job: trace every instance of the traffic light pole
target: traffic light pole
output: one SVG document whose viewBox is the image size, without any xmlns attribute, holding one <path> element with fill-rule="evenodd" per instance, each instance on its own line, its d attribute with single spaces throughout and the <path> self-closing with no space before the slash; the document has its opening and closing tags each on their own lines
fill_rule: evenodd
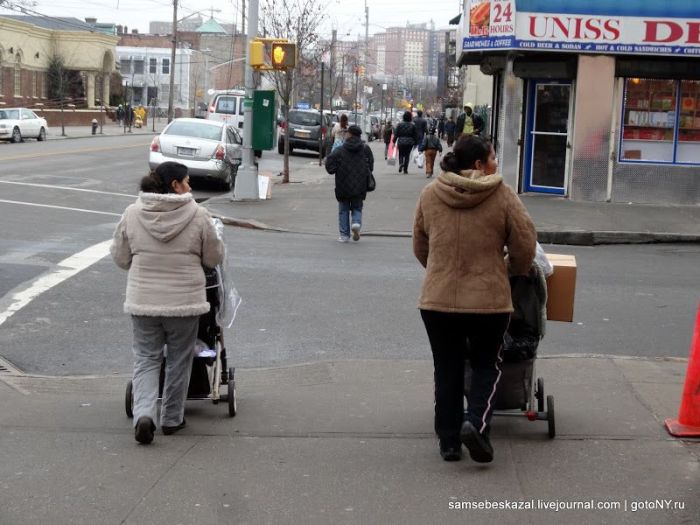
<svg viewBox="0 0 700 525">
<path fill-rule="evenodd" d="M 232 200 L 259 200 L 258 179 L 258 172 L 255 163 L 254 151 L 252 147 L 253 127 L 253 113 L 252 102 L 255 85 L 250 53 L 251 44 L 257 36 L 258 20 L 258 6 L 259 0 L 248 0 L 248 26 L 246 52 L 247 58 L 245 69 L 245 79 L 246 101 L 244 107 L 243 143 L 242 162 L 238 169 Z"/>
</svg>

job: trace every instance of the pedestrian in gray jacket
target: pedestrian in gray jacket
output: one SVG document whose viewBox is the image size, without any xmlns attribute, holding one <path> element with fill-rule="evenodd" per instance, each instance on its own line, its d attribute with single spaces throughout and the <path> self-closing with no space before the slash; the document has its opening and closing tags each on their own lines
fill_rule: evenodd
<svg viewBox="0 0 700 525">
<path fill-rule="evenodd" d="M 204 266 L 213 267 L 223 261 L 224 243 L 218 238 L 209 213 L 195 202 L 191 193 L 186 166 L 175 162 L 165 162 L 141 181 L 141 192 L 137 201 L 126 209 L 115 231 L 111 251 L 114 262 L 128 273 L 124 311 L 132 316 L 134 365 L 133 382 L 135 439 L 144 445 L 152 442 L 154 436 L 161 364 L 164 357 L 164 346 L 168 344 L 160 422 L 163 433 L 168 436 L 185 426 L 184 411 L 198 330 L 199 316 L 209 311 L 210 306 L 206 299 Z"/>
</svg>

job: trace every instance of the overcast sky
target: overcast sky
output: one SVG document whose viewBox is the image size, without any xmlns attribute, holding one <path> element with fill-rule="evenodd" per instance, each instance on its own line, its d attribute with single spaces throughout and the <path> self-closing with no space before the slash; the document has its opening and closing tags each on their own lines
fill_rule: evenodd
<svg viewBox="0 0 700 525">
<path fill-rule="evenodd" d="M 166 21 L 172 19 L 172 2 L 167 0 L 36 0 L 35 11 L 52 16 L 70 16 L 82 19 L 89 17 L 97 18 L 101 22 L 112 22 L 128 26 L 130 30 L 135 27 L 141 32 L 148 32 L 148 21 Z M 404 26 L 408 20 L 413 23 L 428 22 L 433 19 L 437 28 L 448 28 L 448 21 L 460 12 L 461 0 L 370 0 L 369 33 L 383 32 L 383 28 L 391 26 Z M 328 6 L 326 10 L 327 20 L 322 29 L 323 36 L 330 38 L 331 29 L 338 29 L 338 38 L 345 40 L 355 39 L 358 33 L 364 36 L 364 2 L 360 0 L 325 0 Z M 202 9 L 217 8 L 221 12 L 214 12 L 214 18 L 219 22 L 240 24 L 241 0 L 181 0 L 178 19 Z M 205 16 L 209 18 L 209 10 Z"/>
</svg>

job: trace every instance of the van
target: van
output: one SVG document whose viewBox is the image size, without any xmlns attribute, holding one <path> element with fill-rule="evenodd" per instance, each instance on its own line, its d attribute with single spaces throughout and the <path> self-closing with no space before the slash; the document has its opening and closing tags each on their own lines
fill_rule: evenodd
<svg viewBox="0 0 700 525">
<path fill-rule="evenodd" d="M 206 118 L 210 120 L 221 121 L 226 122 L 230 125 L 242 130 L 244 122 L 244 106 L 245 92 L 242 90 L 227 90 L 217 92 L 213 97 L 209 106 Z"/>
</svg>

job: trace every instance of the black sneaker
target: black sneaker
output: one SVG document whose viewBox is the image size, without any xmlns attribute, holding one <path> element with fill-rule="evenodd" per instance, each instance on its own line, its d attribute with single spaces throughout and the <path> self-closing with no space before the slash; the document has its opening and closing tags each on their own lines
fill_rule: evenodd
<svg viewBox="0 0 700 525">
<path fill-rule="evenodd" d="M 460 434 L 460 439 L 469 451 L 470 457 L 475 461 L 481 463 L 487 463 L 493 461 L 493 448 L 488 437 L 477 430 L 471 422 L 465 421 L 462 426 Z"/>
<path fill-rule="evenodd" d="M 440 454 L 443 460 L 451 462 L 456 461 L 460 461 L 462 457 L 461 443 L 455 440 L 445 440 L 439 439 Z"/>
<path fill-rule="evenodd" d="M 153 441 L 154 437 L 154 431 L 157 429 L 151 417 L 143 416 L 139 418 L 135 427 L 135 438 L 139 443 L 144 444 L 149 444 Z"/>
<path fill-rule="evenodd" d="M 183 421 L 179 425 L 173 426 L 168 426 L 162 425 L 162 431 L 164 435 L 171 435 L 180 430 L 186 427 L 186 421 L 183 417 Z"/>
</svg>

